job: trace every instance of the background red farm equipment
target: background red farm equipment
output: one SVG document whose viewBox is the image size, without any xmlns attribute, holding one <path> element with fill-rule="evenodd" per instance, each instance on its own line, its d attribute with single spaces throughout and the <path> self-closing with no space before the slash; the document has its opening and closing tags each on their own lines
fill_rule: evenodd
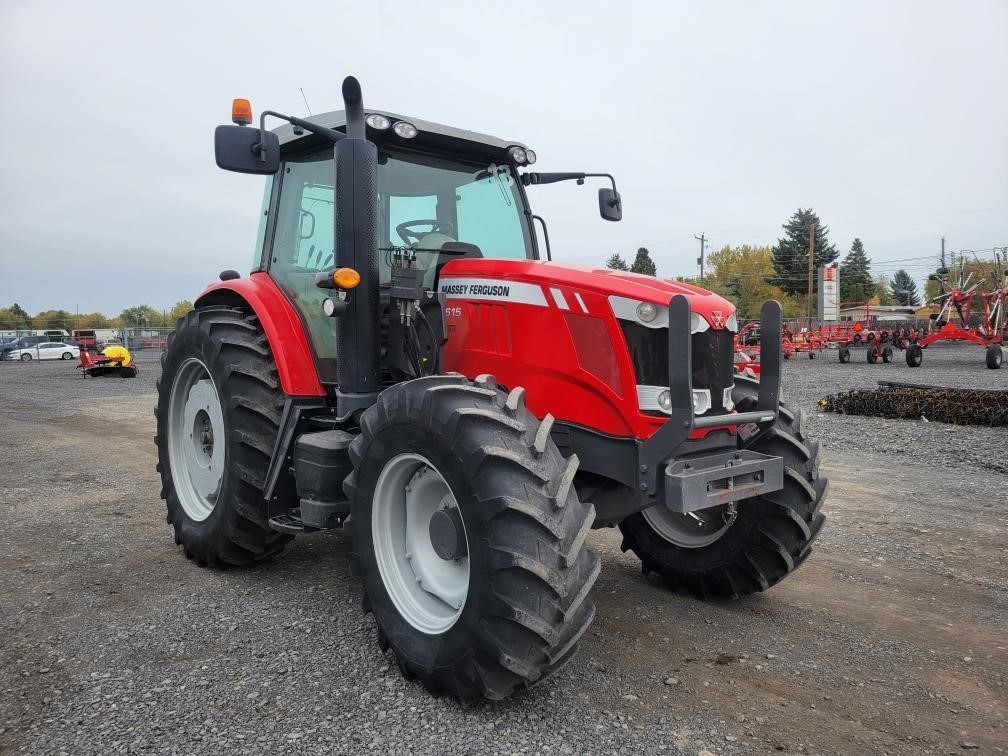
<svg viewBox="0 0 1008 756">
<path fill-rule="evenodd" d="M 965 265 L 961 262 L 953 280 L 953 272 L 943 264 L 937 273 L 931 275 L 928 279 L 939 283 L 941 294 L 930 302 L 941 305 L 939 313 L 933 316 L 935 328 L 927 335 L 911 344 L 906 353 L 907 364 L 911 367 L 919 367 L 923 359 L 923 350 L 933 343 L 943 340 L 967 341 L 985 348 L 986 365 L 990 369 L 999 369 L 1002 363 L 1004 344 L 1008 342 L 1008 270 L 999 254 L 995 253 L 994 266 L 990 273 L 991 291 L 984 292 L 979 288 L 988 282 L 982 278 L 971 285 L 972 273 L 966 274 Z M 978 319 L 973 311 L 974 300 L 979 300 L 981 308 Z M 952 322 L 953 313 L 958 316 L 959 324 Z"/>
<path fill-rule="evenodd" d="M 851 359 L 851 349 L 865 347 L 865 360 L 871 365 L 881 361 L 886 364 L 892 361 L 895 348 L 906 350 L 920 338 L 920 330 L 912 325 L 901 325 L 888 327 L 879 322 L 878 318 L 871 313 L 871 304 L 864 302 L 865 312 L 863 321 L 849 321 L 822 325 L 818 334 L 825 348 L 836 348 L 840 363 L 848 363 Z"/>
</svg>

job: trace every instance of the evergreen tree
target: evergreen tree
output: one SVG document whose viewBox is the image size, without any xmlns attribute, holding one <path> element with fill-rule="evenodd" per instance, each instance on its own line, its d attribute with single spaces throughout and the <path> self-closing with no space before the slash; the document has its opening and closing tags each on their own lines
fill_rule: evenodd
<svg viewBox="0 0 1008 756">
<path fill-rule="evenodd" d="M 814 245 L 813 288 L 816 281 L 816 272 L 818 267 L 835 261 L 839 253 L 835 246 L 829 242 L 828 236 L 829 230 L 819 219 L 812 209 L 803 209 L 799 208 L 783 227 L 785 234 L 773 249 L 776 278 L 773 282 L 789 294 L 803 294 L 807 292 L 809 235 L 810 225 L 815 224 Z"/>
<path fill-rule="evenodd" d="M 615 253 L 607 259 L 605 264 L 607 268 L 616 270 L 625 271 L 629 271 L 629 266 L 619 253 Z"/>
<path fill-rule="evenodd" d="M 655 263 L 651 258 L 649 252 L 646 247 L 642 247 L 637 250 L 636 258 L 629 269 L 633 272 L 649 276 L 657 276 L 657 269 Z"/>
<path fill-rule="evenodd" d="M 905 270 L 901 269 L 896 272 L 890 285 L 890 289 L 894 300 L 899 305 L 919 307 L 921 302 L 916 283 Z"/>
<path fill-rule="evenodd" d="M 854 238 L 850 251 L 840 265 L 839 274 L 840 302 L 863 302 L 868 300 L 875 294 L 875 283 L 870 272 L 871 261 L 867 256 L 860 238 Z"/>
</svg>

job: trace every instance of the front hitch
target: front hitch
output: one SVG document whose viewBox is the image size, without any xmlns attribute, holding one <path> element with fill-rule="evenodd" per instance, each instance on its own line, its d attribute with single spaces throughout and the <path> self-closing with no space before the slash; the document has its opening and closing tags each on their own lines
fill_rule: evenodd
<svg viewBox="0 0 1008 756">
<path fill-rule="evenodd" d="M 781 367 L 781 346 L 782 312 L 780 303 L 770 299 L 762 305 L 760 314 L 761 340 L 760 362 L 761 372 L 756 410 L 726 415 L 696 416 L 693 411 L 692 387 L 691 322 L 691 308 L 689 300 L 685 296 L 677 294 L 670 301 L 668 313 L 669 363 L 670 390 L 672 406 L 668 413 L 670 418 L 649 438 L 639 445 L 638 489 L 650 497 L 657 495 L 659 471 L 696 429 L 735 426 L 756 426 L 755 432 L 769 428 L 776 420 L 778 411 Z"/>
</svg>

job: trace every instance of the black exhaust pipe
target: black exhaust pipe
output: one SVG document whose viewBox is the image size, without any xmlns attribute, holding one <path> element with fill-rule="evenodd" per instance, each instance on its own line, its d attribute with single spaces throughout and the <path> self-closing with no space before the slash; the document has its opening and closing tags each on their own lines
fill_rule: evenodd
<svg viewBox="0 0 1008 756">
<path fill-rule="evenodd" d="M 334 152 L 336 174 L 334 212 L 337 267 L 353 267 L 361 276 L 360 285 L 350 292 L 348 311 L 341 317 L 335 317 L 337 358 L 337 413 L 343 418 L 374 403 L 381 388 L 377 194 L 377 151 L 374 144 L 366 140 L 361 86 L 353 76 L 344 79 L 342 87 L 346 116 L 346 138 L 335 143 Z"/>
</svg>

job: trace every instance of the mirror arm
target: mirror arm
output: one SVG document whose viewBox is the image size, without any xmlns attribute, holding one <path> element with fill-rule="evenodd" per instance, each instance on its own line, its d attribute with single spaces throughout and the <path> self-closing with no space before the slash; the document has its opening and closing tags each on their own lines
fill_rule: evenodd
<svg viewBox="0 0 1008 756">
<path fill-rule="evenodd" d="M 532 214 L 530 217 L 534 220 L 540 223 L 543 233 L 545 243 L 547 259 L 548 261 L 552 261 L 550 242 L 547 227 L 544 219 L 540 216 L 536 214 Z"/>
<path fill-rule="evenodd" d="M 612 186 L 613 191 L 617 192 L 615 180 L 611 174 L 603 173 L 567 172 L 547 173 L 527 172 L 520 175 L 522 184 L 526 186 L 533 185 L 548 184 L 571 180 L 575 180 L 580 184 L 584 184 L 584 179 L 590 177 L 605 178 L 609 180 Z"/>
<path fill-rule="evenodd" d="M 252 146 L 253 151 L 257 153 L 261 162 L 265 162 L 267 152 L 261 146 L 266 137 L 265 121 L 267 115 L 286 121 L 296 128 L 300 128 L 335 142 L 346 138 L 346 134 L 297 117 L 285 115 L 274 111 L 266 110 L 260 114 L 260 142 Z"/>
</svg>

